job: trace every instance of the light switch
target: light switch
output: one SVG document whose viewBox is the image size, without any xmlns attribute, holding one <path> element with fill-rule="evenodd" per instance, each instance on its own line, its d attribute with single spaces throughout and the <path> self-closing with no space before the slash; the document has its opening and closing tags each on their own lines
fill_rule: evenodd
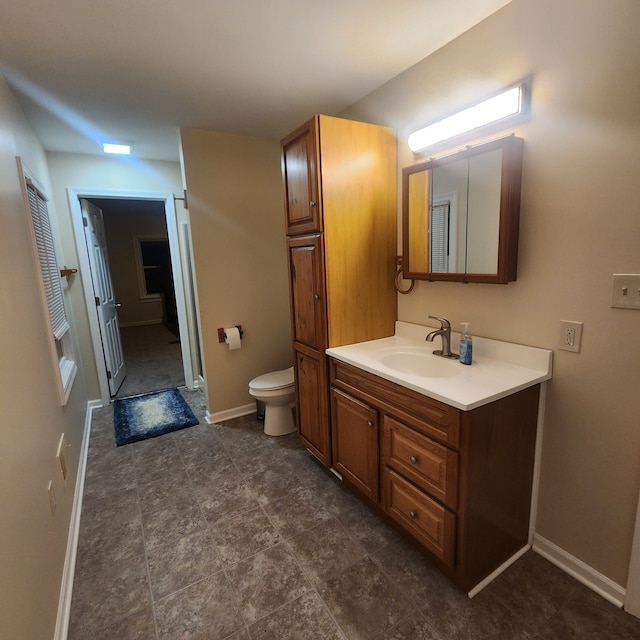
<svg viewBox="0 0 640 640">
<path fill-rule="evenodd" d="M 640 274 L 613 274 L 613 287 L 611 307 L 615 308 L 632 309 L 640 309 Z"/>
</svg>

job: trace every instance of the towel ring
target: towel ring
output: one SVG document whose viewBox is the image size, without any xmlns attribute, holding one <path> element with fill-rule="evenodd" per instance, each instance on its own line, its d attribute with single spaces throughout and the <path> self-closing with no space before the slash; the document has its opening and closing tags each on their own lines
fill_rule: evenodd
<svg viewBox="0 0 640 640">
<path fill-rule="evenodd" d="M 413 291 L 415 284 L 415 280 L 411 279 L 410 281 L 411 283 L 408 289 L 402 289 L 400 285 L 400 280 L 402 275 L 403 269 L 403 256 L 397 256 L 397 269 L 395 279 L 395 287 L 398 292 L 402 294 L 407 294 Z"/>
</svg>

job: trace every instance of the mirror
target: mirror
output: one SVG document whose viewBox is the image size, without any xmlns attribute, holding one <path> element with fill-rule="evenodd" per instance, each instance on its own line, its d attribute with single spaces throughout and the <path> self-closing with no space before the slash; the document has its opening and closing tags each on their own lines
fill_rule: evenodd
<svg viewBox="0 0 640 640">
<path fill-rule="evenodd" d="M 506 283 L 516 279 L 517 255 L 523 140 L 514 136 L 504 138 L 465 149 L 451 155 L 403 168 L 403 277 L 407 279 L 440 280 L 467 282 Z"/>
</svg>

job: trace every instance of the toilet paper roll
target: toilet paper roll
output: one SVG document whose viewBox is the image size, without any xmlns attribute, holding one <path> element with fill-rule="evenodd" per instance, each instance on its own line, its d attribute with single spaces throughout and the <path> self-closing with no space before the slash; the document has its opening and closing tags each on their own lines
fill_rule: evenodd
<svg viewBox="0 0 640 640">
<path fill-rule="evenodd" d="M 225 342 L 229 347 L 230 350 L 236 350 L 241 348 L 241 340 L 240 333 L 237 327 L 224 328 L 225 338 Z"/>
</svg>

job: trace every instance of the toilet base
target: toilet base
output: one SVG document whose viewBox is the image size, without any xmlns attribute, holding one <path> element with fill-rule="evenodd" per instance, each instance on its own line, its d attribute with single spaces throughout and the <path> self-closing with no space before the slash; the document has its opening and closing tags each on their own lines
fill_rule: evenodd
<svg viewBox="0 0 640 640">
<path fill-rule="evenodd" d="M 275 405 L 267 404 L 265 408 L 264 427 L 264 434 L 271 436 L 278 436 L 287 435 L 296 431 L 296 426 L 294 422 L 291 405 Z"/>
</svg>

